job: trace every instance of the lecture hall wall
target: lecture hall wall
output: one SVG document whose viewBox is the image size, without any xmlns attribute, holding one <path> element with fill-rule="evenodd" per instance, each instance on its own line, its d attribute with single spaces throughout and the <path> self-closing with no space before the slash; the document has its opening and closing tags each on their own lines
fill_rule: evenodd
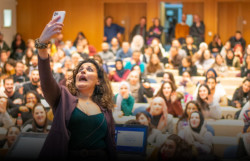
<svg viewBox="0 0 250 161">
<path fill-rule="evenodd" d="M 236 30 L 242 31 L 247 43 L 250 43 L 250 15 L 249 17 L 250 0 L 41 0 L 17 0 L 17 5 L 16 9 L 17 15 L 17 32 L 20 32 L 23 36 L 25 40 L 32 38 L 34 39 L 38 37 L 46 24 L 51 19 L 53 11 L 58 10 L 66 10 L 66 15 L 63 32 L 65 40 L 69 39 L 74 40 L 78 31 L 83 31 L 87 37 L 90 44 L 94 45 L 99 51 L 101 48 L 101 44 L 103 36 L 104 21 L 104 17 L 110 15 L 114 16 L 114 22 L 125 27 L 126 29 L 123 39 L 128 41 L 128 36 L 134 25 L 138 23 L 140 16 L 147 16 L 147 27 L 149 28 L 152 24 L 152 18 L 161 16 L 161 2 L 174 3 L 183 3 L 183 11 L 187 14 L 198 14 L 205 23 L 206 29 L 205 38 L 206 42 L 210 42 L 214 34 L 219 33 L 223 42 L 227 41 L 229 37 L 233 35 Z M 212 36 L 209 35 L 210 32 Z"/>
</svg>

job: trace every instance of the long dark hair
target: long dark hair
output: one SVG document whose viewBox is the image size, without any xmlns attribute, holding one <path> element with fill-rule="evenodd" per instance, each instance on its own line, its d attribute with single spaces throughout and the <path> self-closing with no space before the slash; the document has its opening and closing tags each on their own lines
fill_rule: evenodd
<svg viewBox="0 0 250 161">
<path fill-rule="evenodd" d="M 209 106 L 207 102 L 206 102 L 202 99 L 201 98 L 199 94 L 199 91 L 201 87 L 205 87 L 208 91 L 208 95 L 212 93 L 211 92 L 207 84 L 201 84 L 198 90 L 197 101 L 200 106 L 202 110 L 209 110 Z"/>
<path fill-rule="evenodd" d="M 70 79 L 69 77 L 70 82 L 67 86 L 69 90 L 72 95 L 76 96 L 80 93 L 75 85 L 76 81 L 76 76 L 82 64 L 87 63 L 91 63 L 96 67 L 99 81 L 100 81 L 100 85 L 96 85 L 92 96 L 91 97 L 93 102 L 94 102 L 99 106 L 104 107 L 102 108 L 112 109 L 113 107 L 113 103 L 112 98 L 113 94 L 110 82 L 109 81 L 107 75 L 104 71 L 104 69 L 100 66 L 98 64 L 94 59 L 85 59 L 79 63 L 73 71 L 73 75 Z"/>
<path fill-rule="evenodd" d="M 237 89 L 239 89 L 237 94 L 239 98 L 243 98 L 244 96 L 243 85 L 242 85 Z M 250 82 L 250 78 L 246 78 L 242 83 L 243 84 L 248 81 L 249 82 Z M 250 90 L 248 93 L 248 96 L 247 96 L 249 100 Z"/>
<path fill-rule="evenodd" d="M 176 87 L 174 85 L 172 81 L 164 81 L 166 82 L 162 83 L 161 87 L 158 92 L 157 91 L 156 98 L 158 96 L 163 98 L 165 101 L 166 102 L 170 100 L 166 100 L 168 99 L 164 96 L 163 92 L 163 89 L 165 84 L 169 84 L 171 87 L 172 91 L 170 92 L 172 92 L 176 91 Z"/>
<path fill-rule="evenodd" d="M 192 146 L 190 145 L 183 139 L 179 136 L 175 134 L 170 134 L 172 135 L 168 136 L 167 140 L 171 140 L 174 141 L 174 142 L 176 146 L 174 154 L 172 158 L 168 160 L 182 161 L 180 160 L 191 161 L 192 159 Z M 159 153 L 160 151 L 161 153 L 161 149 L 165 146 L 163 145 L 167 142 L 164 142 L 160 147 Z"/>
<path fill-rule="evenodd" d="M 148 131 L 148 137 L 150 135 L 153 129 L 153 128 L 157 128 L 150 122 L 150 119 L 151 121 L 150 114 L 146 114 L 146 112 L 138 112 L 136 115 L 136 120 L 138 120 L 141 115 L 144 115 L 147 119 L 149 122 Z"/>
<path fill-rule="evenodd" d="M 45 108 L 41 103 L 37 103 L 34 107 L 32 111 L 32 113 L 34 116 L 34 112 L 36 108 L 36 107 L 41 106 L 42 106 L 44 111 L 45 111 L 45 117 L 46 115 L 45 122 L 43 128 L 43 132 L 46 133 L 48 132 L 47 128 L 48 124 L 47 113 Z M 33 117 L 32 124 L 32 132 L 38 132 L 37 126 L 40 126 L 35 122 L 37 121 L 33 118 L 35 117 Z"/>
</svg>

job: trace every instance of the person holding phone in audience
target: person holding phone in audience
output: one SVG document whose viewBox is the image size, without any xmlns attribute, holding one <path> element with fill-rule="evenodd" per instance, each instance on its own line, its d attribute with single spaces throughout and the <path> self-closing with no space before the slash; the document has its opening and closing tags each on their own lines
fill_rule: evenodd
<svg viewBox="0 0 250 161">
<path fill-rule="evenodd" d="M 58 22 L 60 15 L 47 24 L 39 38 L 36 41 L 36 46 L 38 49 L 38 63 L 42 89 L 46 100 L 52 108 L 53 110 L 54 117 L 52 126 L 43 146 L 39 157 L 44 159 L 48 158 L 67 159 L 65 158 L 104 160 L 112 160 L 116 158 L 116 152 L 114 122 L 112 114 L 113 106 L 111 85 L 108 80 L 107 76 L 103 70 L 94 59 L 86 59 L 78 64 L 74 70 L 72 79 L 71 79 L 67 89 L 66 87 L 57 84 L 51 73 L 50 66 L 50 56 L 47 48 L 50 40 L 53 36 L 62 33 L 63 23 Z"/>
</svg>

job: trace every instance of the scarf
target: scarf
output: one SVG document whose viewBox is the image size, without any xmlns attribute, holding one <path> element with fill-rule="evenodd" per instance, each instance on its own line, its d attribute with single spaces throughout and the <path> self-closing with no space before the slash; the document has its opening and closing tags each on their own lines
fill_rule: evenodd
<svg viewBox="0 0 250 161">
<path fill-rule="evenodd" d="M 128 91 L 130 91 L 130 87 L 128 83 L 123 81 L 123 83 L 122 81 L 119 85 L 119 92 L 117 96 L 116 103 L 118 112 L 119 111 L 121 111 L 122 107 L 121 106 L 123 98 L 121 94 L 120 93 L 121 86 L 126 85 L 128 89 Z"/>
<path fill-rule="evenodd" d="M 122 60 L 116 60 L 116 62 L 120 61 L 122 64 L 122 69 L 120 70 L 119 71 L 116 67 L 116 72 L 121 79 L 126 70 L 124 69 Z"/>
</svg>

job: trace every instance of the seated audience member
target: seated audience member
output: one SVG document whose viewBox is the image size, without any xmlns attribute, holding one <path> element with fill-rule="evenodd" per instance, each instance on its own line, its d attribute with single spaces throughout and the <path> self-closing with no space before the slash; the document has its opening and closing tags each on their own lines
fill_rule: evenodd
<svg viewBox="0 0 250 161">
<path fill-rule="evenodd" d="M 62 80 L 64 76 L 63 73 L 55 72 L 54 67 L 54 63 L 51 59 L 50 61 L 50 67 L 53 77 L 56 81 L 58 83 Z"/>
<path fill-rule="evenodd" d="M 131 48 L 132 52 L 137 51 L 143 52 L 144 50 L 144 40 L 142 36 L 140 35 L 135 35 L 132 40 L 131 44 Z"/>
<path fill-rule="evenodd" d="M 2 67 L 3 68 L 5 63 L 6 63 L 8 59 L 8 55 L 6 50 L 0 50 L 0 67 Z"/>
<path fill-rule="evenodd" d="M 203 114 L 206 119 L 208 118 L 215 119 L 221 119 L 222 115 L 220 104 L 213 100 L 213 96 L 212 95 L 209 86 L 205 84 L 201 84 L 198 89 L 198 93 L 197 98 L 195 97 L 193 98 L 197 101 L 201 108 L 201 110 Z"/>
<path fill-rule="evenodd" d="M 200 43 L 198 51 L 192 56 L 192 59 L 193 63 L 194 63 L 200 59 L 202 55 L 203 52 L 205 52 L 205 50 L 208 50 L 208 46 L 207 43 L 203 42 L 201 43 Z"/>
<path fill-rule="evenodd" d="M 151 121 L 152 125 L 153 125 L 159 130 L 162 132 L 168 132 L 168 134 L 173 134 L 173 117 L 172 115 L 168 113 L 168 107 L 165 102 L 163 98 L 156 96 L 158 97 L 154 97 L 150 103 L 150 105 L 147 109 L 147 110 L 150 114 L 152 116 Z"/>
<path fill-rule="evenodd" d="M 74 69 L 82 59 L 79 53 L 75 52 L 73 52 L 71 57 L 72 61 L 72 69 Z"/>
<path fill-rule="evenodd" d="M 219 54 L 217 54 L 215 58 L 215 62 L 212 66 L 213 69 L 215 69 L 219 77 L 226 77 L 228 73 L 226 72 L 228 72 L 228 68 L 223 57 Z"/>
<path fill-rule="evenodd" d="M 244 55 L 243 57 L 244 52 L 242 46 L 239 44 L 235 45 L 236 46 L 232 49 L 234 50 L 234 55 L 240 59 L 240 63 L 242 64 L 244 59 Z"/>
<path fill-rule="evenodd" d="M 70 79 L 73 75 L 73 70 L 72 69 L 68 69 L 65 74 L 65 76 L 59 83 L 60 85 L 67 86 L 69 83 Z"/>
<path fill-rule="evenodd" d="M 24 65 L 27 65 L 25 66 L 29 68 L 29 66 L 33 65 L 31 64 L 31 60 L 33 56 L 34 54 L 35 56 L 35 54 L 31 48 L 27 48 L 25 51 L 25 55 L 23 57 L 22 61 Z"/>
<path fill-rule="evenodd" d="M 213 98 L 213 102 L 221 104 L 219 105 L 221 106 L 227 106 L 228 104 L 226 93 L 222 86 L 220 85 L 217 86 L 217 82 L 215 77 L 209 77 L 208 79 L 207 77 L 206 83 L 208 86 L 210 90 L 211 94 Z"/>
<path fill-rule="evenodd" d="M 23 96 L 16 90 L 15 92 L 14 87 L 14 81 L 12 77 L 7 77 L 9 78 L 5 78 L 3 82 L 4 86 L 4 90 L 5 88 L 4 92 L 5 94 L 12 103 L 16 105 L 21 105 L 23 102 Z"/>
<path fill-rule="evenodd" d="M 243 51 L 245 51 L 246 43 L 246 42 L 242 36 L 242 33 L 240 31 L 236 31 L 235 34 L 235 36 L 232 36 L 229 40 L 231 44 L 231 48 L 234 48 L 235 46 L 235 45 L 239 44 L 243 47 Z"/>
<path fill-rule="evenodd" d="M 115 71 L 110 72 L 109 75 L 109 80 L 111 81 L 118 82 L 125 81 L 130 72 L 130 70 L 128 70 L 124 69 L 123 65 L 123 61 L 121 59 L 117 59 L 115 62 L 115 69 L 116 67 Z"/>
<path fill-rule="evenodd" d="M 158 56 L 160 60 L 164 57 L 168 56 L 166 54 L 166 52 L 160 40 L 161 39 L 155 38 L 154 38 L 151 43 L 150 46 L 153 47 L 154 51 L 154 54 L 155 52 Z"/>
<path fill-rule="evenodd" d="M 107 42 L 103 42 L 101 46 L 102 46 L 102 51 L 97 53 L 101 56 L 101 57 L 105 63 L 114 61 L 115 57 L 113 53 L 110 51 L 109 50 L 109 44 Z"/>
<path fill-rule="evenodd" d="M 140 82 L 145 83 L 143 82 L 147 82 L 152 83 L 149 81 L 151 80 L 146 77 L 148 76 L 144 74 L 146 73 L 141 73 L 141 71 L 140 66 L 136 64 L 136 65 L 133 66 L 131 70 L 132 71 L 137 71 L 139 74 Z"/>
<path fill-rule="evenodd" d="M 182 60 L 182 62 L 180 66 L 179 67 L 179 74 L 180 76 L 184 73 L 182 72 L 189 71 L 191 72 L 191 76 L 197 76 L 197 68 L 194 64 L 193 66 L 192 59 L 189 55 L 188 57 L 184 57 Z"/>
<path fill-rule="evenodd" d="M 68 40 L 67 40 L 62 48 L 62 49 L 64 52 L 66 57 L 70 57 L 72 53 L 76 51 L 76 47 L 74 45 L 73 47 L 72 41 Z"/>
<path fill-rule="evenodd" d="M 171 81 L 173 84 L 175 89 L 177 89 L 177 87 L 176 82 L 172 73 L 170 72 L 164 72 L 163 77 L 162 83 L 163 83 L 167 81 Z"/>
<path fill-rule="evenodd" d="M 128 116 L 132 115 L 132 111 L 134 104 L 135 101 L 133 97 L 130 93 L 130 85 L 126 82 L 121 82 L 119 85 L 119 93 L 116 94 L 114 98 L 116 106 L 115 109 L 115 111 L 120 113 L 119 116 Z"/>
<path fill-rule="evenodd" d="M 203 74 L 213 65 L 215 61 L 211 54 L 209 50 L 206 50 L 202 53 L 201 58 L 194 64 L 196 65 L 198 70 L 202 70 L 203 72 Z"/>
<path fill-rule="evenodd" d="M 15 70 L 15 74 L 13 76 L 14 82 L 17 83 L 17 82 L 19 83 L 23 83 L 29 81 L 29 80 L 28 76 L 24 73 L 25 69 L 23 68 L 25 68 L 24 64 L 20 61 L 17 61 L 16 63 Z"/>
<path fill-rule="evenodd" d="M 111 40 L 109 51 L 111 51 L 115 57 L 117 55 L 117 51 L 120 49 L 119 40 L 115 37 L 114 36 Z"/>
<path fill-rule="evenodd" d="M 183 72 L 181 82 L 180 80 L 179 85 L 176 91 L 182 93 L 184 97 L 184 101 L 185 103 L 189 101 L 189 100 L 193 100 L 193 94 L 196 88 L 196 86 L 194 82 L 192 80 L 190 72 L 187 70 Z"/>
<path fill-rule="evenodd" d="M 243 117 L 244 121 L 244 125 L 243 132 L 240 137 L 237 149 L 237 159 L 242 160 L 242 161 L 249 160 L 250 158 L 250 140 L 249 142 L 250 134 L 250 110 L 246 110 L 244 113 Z"/>
<path fill-rule="evenodd" d="M 48 133 L 51 127 L 51 123 L 47 118 L 47 113 L 45 107 L 41 104 L 39 103 L 35 105 L 32 111 L 32 119 L 26 121 L 26 122 L 22 127 L 21 131 L 24 132 L 33 132 L 44 133 Z"/>
<path fill-rule="evenodd" d="M 80 40 L 81 41 L 77 43 L 80 43 L 83 47 L 83 53 L 88 54 L 88 56 L 93 56 L 97 53 L 95 47 L 89 44 L 88 40 L 86 39 L 88 38 L 84 38 Z"/>
<path fill-rule="evenodd" d="M 114 37 L 118 37 L 116 38 L 121 39 L 121 37 L 124 32 L 125 29 L 121 26 L 117 25 L 118 24 L 113 23 L 113 17 L 109 16 L 105 18 L 104 34 L 103 41 L 110 43 L 112 38 Z"/>
<path fill-rule="evenodd" d="M 15 60 L 11 59 L 10 59 L 6 61 L 3 67 L 2 74 L 4 75 L 3 78 L 10 77 L 8 76 L 13 76 L 15 73 L 15 64 L 16 64 Z"/>
<path fill-rule="evenodd" d="M 138 112 L 136 115 L 136 120 L 141 124 L 147 126 L 148 126 L 147 141 L 148 144 L 154 146 L 158 147 L 159 146 L 162 144 L 161 137 L 162 132 L 153 125 L 152 125 L 151 121 L 151 117 L 153 117 L 146 111 L 142 111 L 144 112 Z"/>
<path fill-rule="evenodd" d="M 239 57 L 237 57 L 234 55 L 234 51 L 231 49 L 228 50 L 227 49 L 225 55 L 226 59 L 225 57 L 226 65 L 227 65 L 229 69 L 233 70 L 236 69 L 240 69 L 240 65 L 241 66 Z"/>
<path fill-rule="evenodd" d="M 20 133 L 20 128 L 16 126 L 12 125 L 14 126 L 10 126 L 7 130 L 6 136 L 4 140 L 3 139 L 4 143 L 3 146 L 0 148 L 6 149 L 10 149 L 16 140 L 16 139 Z"/>
<path fill-rule="evenodd" d="M 12 40 L 11 51 L 12 51 L 10 57 L 11 58 L 15 60 L 21 60 L 23 56 L 24 52 L 26 48 L 25 42 L 22 38 L 22 37 L 20 33 L 17 33 L 15 36 L 13 42 Z"/>
<path fill-rule="evenodd" d="M 212 42 L 209 43 L 209 49 L 210 51 L 214 56 L 220 53 L 221 50 L 223 45 L 222 44 L 219 34 L 215 34 L 213 38 Z"/>
<path fill-rule="evenodd" d="M 164 29 L 161 25 L 160 20 L 159 18 L 154 18 L 153 20 L 153 24 L 149 29 L 148 34 L 148 38 L 147 43 L 148 45 L 152 43 L 152 40 L 155 38 L 159 39 L 161 43 L 161 36 L 163 32 L 163 28 Z"/>
<path fill-rule="evenodd" d="M 105 62 L 104 64 L 103 61 L 101 57 L 99 56 L 101 55 L 97 55 L 97 54 L 93 56 L 93 60 L 94 58 L 95 62 L 96 60 L 99 65 L 100 66 L 104 69 L 105 73 L 109 74 L 109 71 L 108 66 Z"/>
<path fill-rule="evenodd" d="M 226 54 L 228 50 L 231 50 L 231 45 L 230 41 L 227 41 L 223 47 L 222 48 L 220 52 L 220 56 L 221 54 L 223 58 L 226 59 Z"/>
<path fill-rule="evenodd" d="M 0 32 L 0 51 L 4 51 L 3 50 L 7 52 L 8 55 L 10 55 L 10 48 L 4 39 L 4 37 L 3 33 Z"/>
<path fill-rule="evenodd" d="M 8 128 L 9 127 L 13 125 L 14 125 L 14 123 L 12 119 L 7 110 L 8 106 L 9 106 L 8 103 L 8 99 L 5 97 L 0 96 L 0 127 Z"/>
<path fill-rule="evenodd" d="M 117 59 L 121 59 L 125 61 L 130 59 L 132 56 L 132 49 L 131 51 L 130 46 L 128 42 L 123 42 L 122 44 L 122 48 L 117 51 L 116 56 Z"/>
<path fill-rule="evenodd" d="M 171 47 L 170 49 L 169 56 L 168 60 L 169 66 L 168 68 L 173 69 L 178 69 L 182 62 L 182 55 L 181 57 L 178 53 L 178 48 L 174 47 Z"/>
<path fill-rule="evenodd" d="M 245 59 L 245 66 L 244 64 L 241 68 L 241 77 L 249 77 L 250 75 L 250 55 L 247 55 Z"/>
<path fill-rule="evenodd" d="M 232 102 L 232 106 L 233 106 L 240 109 L 249 101 L 250 87 L 250 79 L 248 78 L 244 80 L 241 86 L 236 89 L 233 95 Z"/>
<path fill-rule="evenodd" d="M 23 93 L 20 93 L 25 95 L 28 91 L 32 90 L 36 91 L 36 90 L 38 87 L 38 83 L 40 82 L 39 71 L 36 69 L 34 69 L 31 73 L 30 80 L 32 81 L 29 83 L 27 83 L 23 85 Z"/>
<path fill-rule="evenodd" d="M 36 69 L 38 70 L 38 56 L 37 55 L 33 55 L 30 61 L 31 65 L 29 67 L 27 73 L 28 71 L 27 75 L 28 73 L 28 76 L 30 76 L 32 71 Z"/>
<path fill-rule="evenodd" d="M 140 61 L 141 52 L 139 51 L 134 51 L 132 55 L 132 59 L 126 63 L 125 67 L 123 68 L 131 70 L 134 65 L 139 65 L 141 72 L 142 73 L 144 73 L 145 67 L 146 66 L 145 63 Z"/>
<path fill-rule="evenodd" d="M 182 50 L 183 48 L 186 52 L 187 56 L 191 56 L 192 57 L 197 51 L 197 47 L 193 44 L 194 42 L 193 37 L 189 35 L 189 36 L 186 37 L 186 43 L 182 45 Z"/>
<path fill-rule="evenodd" d="M 149 159 L 147 160 L 154 161 L 165 161 L 169 160 L 174 161 L 190 161 L 194 160 L 192 153 L 192 146 L 187 143 L 187 142 L 177 135 L 175 134 L 171 134 L 173 135 L 168 136 L 166 140 L 159 148 L 155 148 L 149 157 Z"/>
<path fill-rule="evenodd" d="M 161 86 L 161 87 L 156 95 L 157 96 L 163 98 L 168 108 L 168 113 L 174 116 L 175 117 L 181 117 L 183 113 L 183 109 L 177 92 L 176 93 L 176 88 L 173 83 L 174 82 L 169 81 L 165 81 Z"/>
<path fill-rule="evenodd" d="M 82 42 L 80 41 L 78 44 L 77 42 L 76 51 L 79 55 L 81 59 L 85 59 L 89 58 L 89 56 L 86 50 L 85 52 L 84 49 Z"/>
<path fill-rule="evenodd" d="M 172 41 L 171 46 L 174 47 L 178 48 L 178 55 L 179 55 L 184 58 L 185 56 L 186 58 L 187 54 L 185 50 L 181 48 L 181 44 L 180 44 L 179 40 L 175 39 L 173 40 Z"/>
<path fill-rule="evenodd" d="M 190 118 L 188 120 L 189 123 L 188 126 L 184 127 L 184 129 L 179 132 L 178 135 L 191 145 L 195 147 L 198 153 L 198 155 L 202 155 L 209 154 L 212 152 L 213 146 L 212 136 L 211 132 L 207 131 L 207 129 L 205 126 L 205 121 L 204 117 L 201 112 L 195 111 L 190 114 Z"/>
<path fill-rule="evenodd" d="M 145 74 L 148 75 L 155 77 L 156 77 L 158 73 L 163 73 L 164 71 L 164 66 L 160 61 L 157 55 L 156 54 L 152 54 L 150 57 L 149 63 L 146 66 L 145 70 Z"/>
<path fill-rule="evenodd" d="M 184 129 L 184 127 L 188 126 L 189 125 L 189 121 L 188 121 L 190 118 L 191 113 L 195 111 L 197 111 L 201 112 L 201 109 L 199 105 L 196 101 L 189 101 L 188 103 L 187 101 L 186 107 L 183 114 L 180 118 L 177 123 L 176 128 L 177 133 Z"/>
<path fill-rule="evenodd" d="M 150 60 L 150 56 L 154 53 L 153 47 L 149 46 L 146 46 L 144 50 L 144 54 L 141 55 L 140 60 L 146 64 L 148 64 Z"/>
<path fill-rule="evenodd" d="M 73 43 L 73 47 L 74 45 L 76 47 L 79 40 L 80 40 L 86 37 L 84 33 L 82 32 L 78 32 L 76 37 Z"/>
<path fill-rule="evenodd" d="M 127 78 L 127 80 L 130 86 L 130 90 L 132 95 L 135 100 L 135 103 L 147 103 L 147 99 L 143 96 L 145 95 L 149 98 L 153 97 L 153 90 L 150 86 L 149 82 L 141 82 L 140 79 L 140 75 L 138 71 L 131 71 Z"/>
<path fill-rule="evenodd" d="M 32 111 L 34 107 L 37 103 L 40 103 L 40 99 L 38 95 L 35 91 L 31 91 L 27 92 L 24 99 L 24 103 L 23 106 L 20 106 L 19 109 L 20 112 L 22 117 L 23 123 L 24 123 L 28 120 L 32 118 Z"/>
</svg>

